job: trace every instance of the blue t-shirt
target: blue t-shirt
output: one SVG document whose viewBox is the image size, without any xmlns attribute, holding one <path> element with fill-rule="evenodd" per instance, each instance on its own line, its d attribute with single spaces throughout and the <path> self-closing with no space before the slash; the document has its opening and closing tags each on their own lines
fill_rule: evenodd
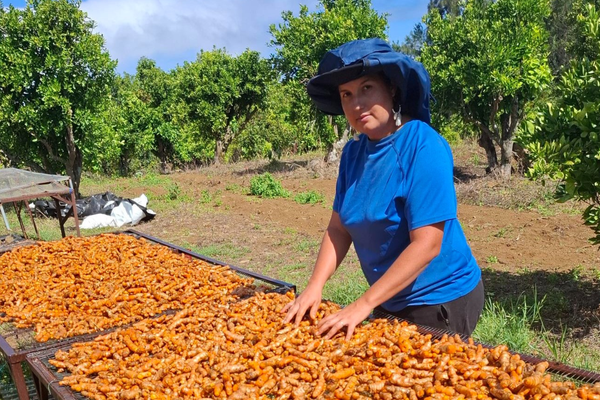
<svg viewBox="0 0 600 400">
<path fill-rule="evenodd" d="M 379 279 L 410 243 L 409 232 L 417 228 L 445 221 L 443 240 L 440 252 L 410 285 L 382 305 L 388 311 L 396 312 L 408 306 L 441 304 L 454 300 L 472 291 L 480 280 L 481 272 L 471 252 L 457 217 L 457 202 L 453 179 L 453 161 L 450 148 L 446 140 L 427 124 L 418 120 L 412 120 L 402 126 L 399 131 L 378 141 L 371 141 L 363 134 L 346 144 L 341 158 L 333 208 L 340 216 L 342 224 L 350 234 L 364 273 L 370 285 Z"/>
</svg>

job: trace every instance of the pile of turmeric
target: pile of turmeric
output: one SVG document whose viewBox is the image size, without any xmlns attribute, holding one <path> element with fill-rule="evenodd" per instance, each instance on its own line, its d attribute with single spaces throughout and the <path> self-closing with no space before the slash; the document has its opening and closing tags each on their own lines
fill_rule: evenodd
<svg viewBox="0 0 600 400">
<path fill-rule="evenodd" d="M 68 237 L 56 242 L 43 242 L 30 246 L 15 249 L 0 256 L 0 322 L 12 322 L 17 329 L 35 327 L 35 339 L 40 342 L 91 333 L 130 323 L 159 314 L 167 310 L 178 310 L 199 302 L 222 302 L 237 289 L 251 286 L 251 280 L 242 278 L 228 267 L 217 266 L 176 253 L 169 248 L 124 234 L 105 234 L 83 238 Z"/>
<path fill-rule="evenodd" d="M 465 342 L 457 336 L 445 336 L 438 340 L 418 332 L 416 326 L 394 320 L 376 319 L 358 327 L 350 341 L 345 341 L 341 332 L 331 339 L 324 339 L 317 334 L 315 322 L 340 308 L 332 303 L 322 303 L 316 321 L 304 320 L 297 328 L 292 324 L 284 324 L 280 311 L 294 295 L 258 294 L 235 303 L 219 304 L 209 302 L 192 304 L 177 314 L 142 321 L 98 338 L 91 342 L 75 344 L 66 351 L 59 350 L 50 362 L 61 373 L 68 373 L 60 383 L 92 399 L 170 399 L 174 398 L 257 399 L 341 399 L 350 400 L 395 399 L 416 400 L 487 399 L 510 400 L 600 400 L 600 384 L 577 387 L 572 382 L 556 382 L 546 373 L 547 363 L 528 364 L 502 346 L 490 350 L 471 341 Z"/>
</svg>

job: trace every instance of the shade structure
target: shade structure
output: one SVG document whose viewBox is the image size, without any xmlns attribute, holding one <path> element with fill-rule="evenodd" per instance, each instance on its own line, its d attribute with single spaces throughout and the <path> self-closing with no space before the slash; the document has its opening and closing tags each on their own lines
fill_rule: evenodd
<svg viewBox="0 0 600 400">
<path fill-rule="evenodd" d="M 5 168 L 0 170 L 0 205 L 8 203 L 14 203 L 18 218 L 24 237 L 28 238 L 21 217 L 20 212 L 24 203 L 33 223 L 36 233 L 39 239 L 39 233 L 33 215 L 26 202 L 33 199 L 44 197 L 50 197 L 54 199 L 58 210 L 60 210 L 60 202 L 71 205 L 70 209 L 64 217 L 58 212 L 58 217 L 62 235 L 65 236 L 64 224 L 70 215 L 74 217 L 77 234 L 80 237 L 79 224 L 77 214 L 75 197 L 69 176 L 56 175 L 33 172 L 14 168 Z M 8 224 L 2 208 L 3 218 L 8 229 Z"/>
</svg>

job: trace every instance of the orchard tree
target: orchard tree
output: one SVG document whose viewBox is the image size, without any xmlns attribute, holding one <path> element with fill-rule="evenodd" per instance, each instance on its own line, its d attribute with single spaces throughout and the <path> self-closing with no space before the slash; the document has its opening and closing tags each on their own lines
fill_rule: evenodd
<svg viewBox="0 0 600 400">
<path fill-rule="evenodd" d="M 0 7 L 0 148 L 13 167 L 26 166 L 34 170 L 51 173 L 66 173 L 72 178 L 75 191 L 78 195 L 84 158 L 95 157 L 98 140 L 101 110 L 105 108 L 116 64 L 105 49 L 102 36 L 93 32 L 94 24 L 79 7 L 79 0 L 29 0 L 24 9 Z"/>
<path fill-rule="evenodd" d="M 430 0 L 428 6 L 428 12 L 436 10 L 439 12 L 441 17 L 444 18 L 448 16 L 457 16 L 461 14 L 464 8 L 464 2 L 460 0 Z"/>
<path fill-rule="evenodd" d="M 422 48 L 427 40 L 427 33 L 426 26 L 421 23 L 417 23 L 409 35 L 408 34 L 402 44 L 393 43 L 392 46 L 394 50 L 412 56 L 414 59 L 420 56 Z"/>
<path fill-rule="evenodd" d="M 275 81 L 269 85 L 265 104 L 246 127 L 234 140 L 228 150 L 228 159 L 235 161 L 242 159 L 249 160 L 259 158 L 279 159 L 286 151 L 307 150 L 295 148 L 294 143 L 299 134 L 299 127 L 291 121 L 291 117 L 294 111 L 292 107 L 292 97 L 287 90 L 289 86 L 282 85 Z"/>
<path fill-rule="evenodd" d="M 401 52 L 416 58 L 420 56 L 423 45 L 427 42 L 427 29 L 426 25 L 419 21 L 413 28 L 409 35 L 406 36 L 403 43 L 394 42 L 392 47 L 397 51 Z M 452 16 L 459 16 L 462 12 L 464 8 L 464 4 L 459 0 L 430 0 L 428 6 L 428 13 L 437 10 L 440 14 L 441 18 L 446 18 Z"/>
<path fill-rule="evenodd" d="M 306 93 L 305 86 L 309 79 L 316 75 L 319 62 L 326 52 L 350 40 L 378 37 L 386 39 L 387 18 L 373 10 L 370 0 L 321 0 L 317 11 L 309 12 L 308 7 L 302 5 L 298 16 L 294 16 L 290 10 L 282 13 L 283 22 L 276 26 L 271 24 L 270 31 L 273 37 L 269 45 L 275 47 L 274 64 L 276 69 L 282 74 L 284 84 L 289 86 L 288 91 L 295 94 L 293 98 L 295 102 L 292 107 L 294 111 L 292 118 L 298 125 L 304 127 L 306 138 L 298 138 L 298 142 L 313 142 L 316 146 L 320 142 L 326 144 L 329 150 L 333 150 L 333 143 L 348 136 L 349 127 L 343 118 L 326 117 L 316 110 Z"/>
<path fill-rule="evenodd" d="M 529 172 L 533 177 L 540 178 L 547 176 L 561 181 L 559 191 L 563 200 L 574 199 L 586 201 L 590 204 L 583 214 L 585 223 L 593 229 L 595 235 L 592 242 L 600 245 L 600 78 L 600 11 L 595 5 L 580 2 L 575 9 L 579 11 L 575 29 L 579 32 L 577 48 L 579 52 L 574 55 L 569 68 L 564 71 L 559 80 L 557 87 L 557 94 L 553 103 L 549 103 L 540 115 L 537 124 L 529 123 L 526 132 L 526 147 L 533 161 L 532 166 Z"/>
<path fill-rule="evenodd" d="M 185 64 L 176 71 L 176 78 L 178 87 L 177 96 L 179 100 L 179 113 L 184 115 L 185 121 L 194 137 L 206 144 L 212 144 L 214 148 L 213 162 L 219 163 L 227 149 L 238 133 L 245 128 L 252 118 L 263 106 L 266 98 L 268 85 L 273 79 L 273 71 L 267 60 L 261 58 L 258 52 L 247 50 L 236 58 L 228 54 L 224 50 L 216 49 L 212 51 L 202 51 L 195 62 Z"/>
<path fill-rule="evenodd" d="M 167 172 L 169 163 L 190 161 L 190 156 L 188 150 L 181 140 L 181 136 L 178 127 L 172 122 L 171 106 L 175 100 L 173 95 L 174 81 L 173 76 L 156 66 L 155 61 L 142 57 L 138 64 L 135 79 L 135 88 L 138 99 L 143 102 L 147 110 L 147 129 L 153 137 L 153 153 L 160 159 L 161 172 Z"/>
<path fill-rule="evenodd" d="M 472 0 L 467 2 L 461 15 L 442 17 L 437 10 L 429 13 L 426 18 L 429 39 L 422 51 L 421 60 L 431 75 L 432 92 L 437 101 L 436 110 L 450 114 L 459 113 L 480 132 L 479 143 L 486 151 L 489 172 L 496 170 L 503 177 L 510 177 L 515 133 L 526 112 L 546 89 L 551 79 L 551 75 L 547 60 L 548 48 L 545 21 L 551 11 L 547 0 Z M 501 158 L 498 163 L 496 144 L 500 149 Z"/>
<path fill-rule="evenodd" d="M 573 15 L 569 13 L 573 6 L 573 0 L 552 0 L 552 12 L 546 23 L 549 34 L 549 64 L 552 70 L 554 76 L 558 76 L 563 67 L 568 66 L 571 56 L 569 52 L 569 48 L 574 45 L 575 36 L 572 22 Z"/>
<path fill-rule="evenodd" d="M 149 157 L 152 153 L 154 145 L 153 114 L 147 104 L 140 97 L 139 90 L 134 76 L 126 73 L 121 76 L 117 76 L 113 88 L 111 97 L 112 101 L 111 113 L 106 119 L 111 124 L 113 133 L 119 141 L 117 163 L 113 168 L 118 171 L 121 176 L 127 176 L 137 169 L 147 167 L 151 161 Z"/>
</svg>

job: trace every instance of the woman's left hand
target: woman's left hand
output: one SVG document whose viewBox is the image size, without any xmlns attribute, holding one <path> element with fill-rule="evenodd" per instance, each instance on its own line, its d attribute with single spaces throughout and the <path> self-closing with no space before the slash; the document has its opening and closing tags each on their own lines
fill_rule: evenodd
<svg viewBox="0 0 600 400">
<path fill-rule="evenodd" d="M 359 299 L 347 306 L 337 313 L 329 315 L 321 320 L 318 325 L 318 333 L 322 335 L 327 332 L 325 338 L 328 339 L 332 338 L 338 331 L 344 327 L 346 327 L 346 340 L 350 340 L 356 326 L 364 321 L 368 317 L 372 310 L 372 307 L 368 306 L 362 298 Z"/>
</svg>

